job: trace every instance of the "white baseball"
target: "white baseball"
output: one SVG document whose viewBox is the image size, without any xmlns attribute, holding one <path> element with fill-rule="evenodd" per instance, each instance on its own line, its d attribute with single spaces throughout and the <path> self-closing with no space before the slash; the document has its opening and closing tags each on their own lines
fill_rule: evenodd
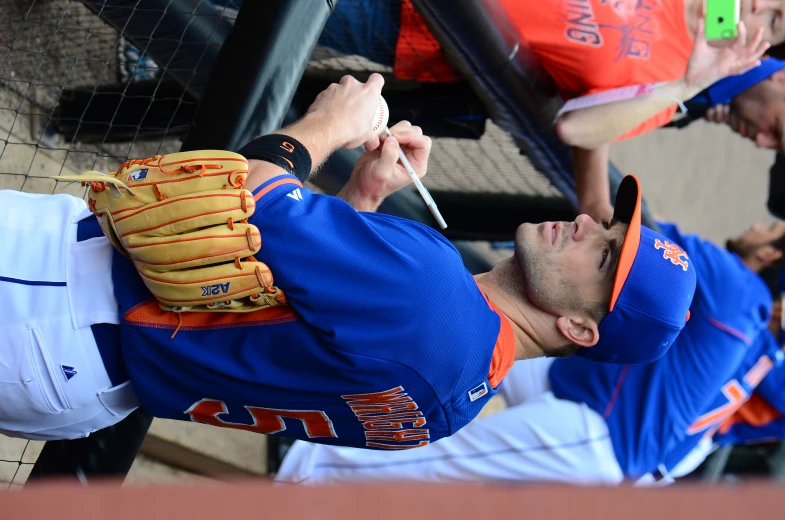
<svg viewBox="0 0 785 520">
<path fill-rule="evenodd" d="M 389 110 L 386 102 L 380 94 L 376 110 L 372 122 L 372 130 L 378 135 L 382 135 L 385 131 L 389 118 Z"/>
</svg>

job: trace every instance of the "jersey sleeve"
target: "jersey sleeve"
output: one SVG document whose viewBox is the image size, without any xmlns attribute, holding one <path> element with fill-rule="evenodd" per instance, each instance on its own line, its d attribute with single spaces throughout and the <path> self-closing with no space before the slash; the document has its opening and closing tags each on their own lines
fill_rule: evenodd
<svg viewBox="0 0 785 520">
<path fill-rule="evenodd" d="M 781 413 L 785 415 L 785 363 L 780 362 L 769 372 L 756 389 L 756 393 L 760 396 Z"/>
<path fill-rule="evenodd" d="M 691 310 L 700 310 L 714 326 L 740 339 L 749 346 L 754 342 L 760 332 L 767 327 L 771 313 L 772 300 L 770 292 L 761 278 L 743 264 L 738 256 L 696 235 L 682 233 L 676 225 L 671 223 L 660 223 L 660 229 L 663 235 L 677 243 L 686 251 L 696 271 L 697 279 L 697 286 Z"/>
<path fill-rule="evenodd" d="M 720 429 L 714 437 L 720 445 L 752 443 L 771 441 L 785 438 L 785 414 L 756 391 L 735 413 L 729 420 L 727 426 Z"/>
<path fill-rule="evenodd" d="M 254 257 L 270 266 L 276 285 L 282 289 L 295 310 L 309 323 L 331 334 L 363 326 L 403 329 L 423 320 L 416 313 L 420 305 L 439 297 L 439 291 L 449 284 L 451 275 L 459 274 L 456 259 L 463 271 L 459 253 L 439 232 L 413 221 L 381 214 L 358 212 L 338 197 L 316 194 L 305 188 L 291 175 L 282 175 L 262 185 L 255 193 L 257 208 L 249 221 L 260 229 L 262 240 L 261 250 Z"/>
<path fill-rule="evenodd" d="M 743 444 L 750 444 L 785 440 L 785 416 L 781 416 L 763 425 L 752 425 L 744 423 L 740 423 L 734 424 L 727 432 L 715 434 L 714 440 L 720 446 Z"/>
</svg>

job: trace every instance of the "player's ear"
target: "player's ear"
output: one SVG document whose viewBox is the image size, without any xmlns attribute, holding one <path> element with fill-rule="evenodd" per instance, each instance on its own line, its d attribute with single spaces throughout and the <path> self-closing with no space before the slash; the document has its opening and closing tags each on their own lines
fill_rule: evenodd
<svg viewBox="0 0 785 520">
<path fill-rule="evenodd" d="M 781 258 L 783 254 L 783 251 L 770 245 L 766 245 L 758 248 L 755 252 L 755 257 L 761 265 L 761 269 L 765 269 Z"/>
<path fill-rule="evenodd" d="M 556 319 L 556 326 L 560 333 L 569 342 L 584 347 L 590 347 L 595 345 L 599 339 L 598 325 L 593 319 L 583 316 L 562 316 Z"/>
</svg>

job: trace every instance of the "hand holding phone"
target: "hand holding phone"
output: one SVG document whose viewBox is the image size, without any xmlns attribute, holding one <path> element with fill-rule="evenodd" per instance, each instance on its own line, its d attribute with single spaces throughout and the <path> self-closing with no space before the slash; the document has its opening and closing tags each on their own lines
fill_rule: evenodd
<svg viewBox="0 0 785 520">
<path fill-rule="evenodd" d="M 740 0 L 705 0 L 705 36 L 707 40 L 713 40 L 732 39 L 737 37 L 738 33 L 738 25 L 740 21 Z"/>
</svg>

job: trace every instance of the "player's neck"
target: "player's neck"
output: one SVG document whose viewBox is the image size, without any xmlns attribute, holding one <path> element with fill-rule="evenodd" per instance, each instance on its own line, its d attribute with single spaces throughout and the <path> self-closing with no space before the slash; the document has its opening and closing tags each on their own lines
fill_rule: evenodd
<svg viewBox="0 0 785 520">
<path fill-rule="evenodd" d="M 498 284 L 492 273 L 485 273 L 474 277 L 477 284 L 500 313 L 510 322 L 515 338 L 515 361 L 545 356 L 545 350 L 543 346 L 549 341 L 539 332 L 551 328 L 547 324 L 548 316 L 534 306 L 527 300 L 522 301 L 518 298 L 513 297 Z"/>
</svg>

